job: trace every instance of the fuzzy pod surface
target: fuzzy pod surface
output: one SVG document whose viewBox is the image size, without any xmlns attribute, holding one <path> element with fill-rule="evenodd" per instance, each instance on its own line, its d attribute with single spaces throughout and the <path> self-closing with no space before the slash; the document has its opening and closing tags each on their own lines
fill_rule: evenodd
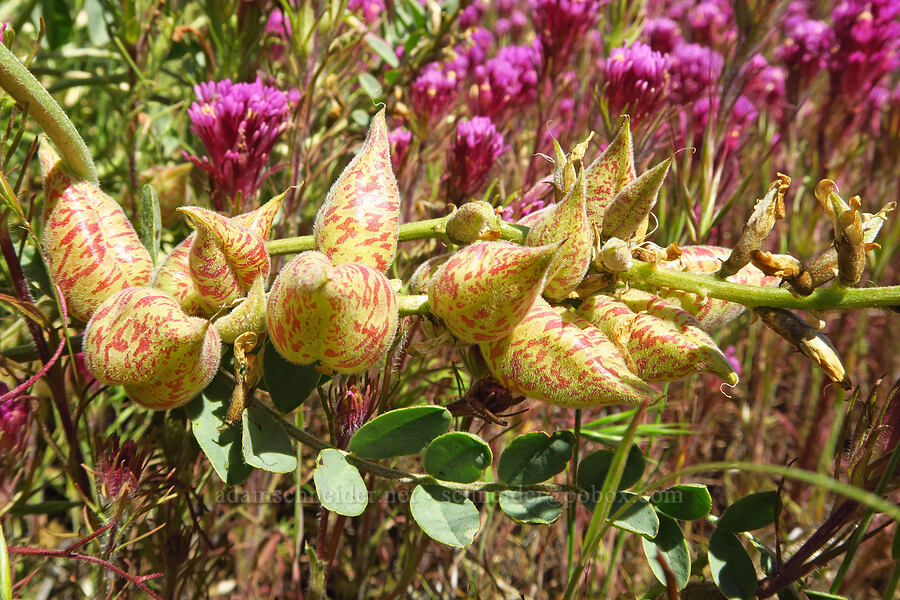
<svg viewBox="0 0 900 600">
<path fill-rule="evenodd" d="M 567 311 L 557 311 L 541 298 L 537 298 L 524 320 L 505 337 L 495 341 L 480 344 L 482 355 L 495 378 L 510 391 L 546 402 L 573 408 L 599 405 L 622 404 L 635 404 L 656 399 L 660 394 L 630 371 L 619 350 L 601 331 L 574 313 Z"/>
<path fill-rule="evenodd" d="M 85 365 L 98 380 L 111 385 L 124 385 L 127 393 L 136 402 L 151 409 L 167 409 L 183 405 L 203 390 L 217 371 L 220 358 L 221 342 L 216 330 L 204 319 L 186 315 L 173 297 L 161 290 L 144 287 L 132 287 L 118 292 L 100 304 L 85 329 L 83 341 Z"/>
<path fill-rule="evenodd" d="M 364 144 L 332 186 L 316 216 L 314 228 L 315 247 L 337 265 L 349 263 L 364 264 L 384 273 L 395 258 L 399 234 L 400 193 L 391 164 L 391 155 L 384 110 L 380 110 L 373 118 Z"/>
<path fill-rule="evenodd" d="M 452 255 L 431 277 L 428 287 L 429 301 L 433 314 L 441 319 L 447 328 L 457 339 L 470 343 L 478 343 L 498 339 L 506 335 L 523 319 L 543 289 L 553 262 L 560 252 L 560 244 L 531 247 L 524 247 L 504 242 L 480 242 L 466 247 Z"/>
<path fill-rule="evenodd" d="M 356 263 L 333 265 L 326 255 L 315 250 L 299 254 L 287 263 L 276 279 L 270 291 L 267 307 L 267 325 L 273 345 L 285 359 L 298 364 L 320 363 L 324 368 L 347 374 L 359 373 L 372 367 L 388 350 L 395 334 L 398 321 L 398 303 L 396 294 L 384 275 L 370 266 Z"/>
<path fill-rule="evenodd" d="M 42 246 L 51 278 L 59 287 L 66 301 L 70 314 L 83 321 L 88 321 L 99 304 L 115 293 L 128 287 L 148 285 L 152 275 L 153 265 L 152 259 L 119 204 L 93 183 L 78 179 L 67 171 L 57 152 L 44 140 L 40 145 L 39 156 L 43 176 L 45 197 L 43 220 Z"/>
</svg>

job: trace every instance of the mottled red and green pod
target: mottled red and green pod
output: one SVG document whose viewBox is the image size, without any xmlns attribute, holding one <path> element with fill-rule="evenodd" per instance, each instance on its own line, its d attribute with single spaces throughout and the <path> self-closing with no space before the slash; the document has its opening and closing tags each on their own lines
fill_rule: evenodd
<svg viewBox="0 0 900 600">
<path fill-rule="evenodd" d="M 618 132 L 613 140 L 593 163 L 585 170 L 586 196 L 586 209 L 590 222 L 598 226 L 602 226 L 605 213 L 614 196 L 636 177 L 632 136 L 630 130 L 630 119 L 626 114 L 619 121 Z"/>
<path fill-rule="evenodd" d="M 235 220 L 206 209 L 195 207 L 183 207 L 178 210 L 189 216 L 197 230 L 197 236 L 191 244 L 189 258 L 190 272 L 202 305 L 207 314 L 212 314 L 231 302 L 244 296 L 258 277 L 267 277 L 270 269 L 270 258 L 263 239 Z"/>
<path fill-rule="evenodd" d="M 550 204 L 523 217 L 517 221 L 517 224 L 527 227 L 532 228 L 544 220 L 544 218 L 548 215 L 555 204 Z"/>
<path fill-rule="evenodd" d="M 253 284 L 247 293 L 246 298 L 229 313 L 216 320 L 213 324 L 223 342 L 233 344 L 238 336 L 246 332 L 261 333 L 266 332 L 266 308 L 267 300 L 264 288 L 264 279 L 260 276 Z"/>
<path fill-rule="evenodd" d="M 594 295 L 579 306 L 578 313 L 601 330 L 611 339 L 621 338 L 634 363 L 637 375 L 646 381 L 655 382 L 667 382 L 702 372 L 714 374 L 732 385 L 737 384 L 738 378 L 724 355 L 712 339 L 692 316 L 677 306 L 646 292 L 631 290 L 625 296 L 625 302 L 603 295 Z"/>
<path fill-rule="evenodd" d="M 672 161 L 672 157 L 660 163 L 629 183 L 617 193 L 610 202 L 603 217 L 601 236 L 604 240 L 615 237 L 625 240 L 630 240 L 636 233 L 642 238 L 646 227 L 645 223 L 651 210 L 655 205 L 659 192 Z"/>
<path fill-rule="evenodd" d="M 316 249 L 329 257 L 334 264 L 359 263 L 368 265 L 383 273 L 394 260 L 398 243 L 400 195 L 391 164 L 391 155 L 385 118 L 386 111 L 382 110 L 373 117 L 365 142 L 360 150 L 334 183 L 316 217 L 314 230 Z"/>
<path fill-rule="evenodd" d="M 452 257 L 448 253 L 430 258 L 419 265 L 410 278 L 407 286 L 409 294 L 416 295 L 427 294 L 429 285 L 432 278 L 438 269 Z M 422 323 L 423 331 L 428 338 L 435 338 L 444 334 L 447 332 L 446 327 L 441 323 L 439 319 L 429 312 L 428 314 L 424 315 Z"/>
<path fill-rule="evenodd" d="M 127 393 L 136 402 L 149 408 L 162 409 L 174 408 L 188 402 L 205 388 L 218 368 L 221 345 L 219 336 L 206 320 L 186 315 L 173 297 L 157 289 L 132 287 L 118 292 L 100 304 L 85 329 L 83 343 L 85 363 L 88 369 L 98 380 L 111 385 L 124 385 Z"/>
<path fill-rule="evenodd" d="M 175 225 L 179 216 L 175 209 L 191 202 L 190 173 L 193 167 L 193 163 L 187 162 L 182 164 L 163 166 L 153 166 L 142 172 L 140 176 L 141 183 L 153 186 L 157 193 L 160 207 L 161 223 L 163 227 L 169 228 Z"/>
<path fill-rule="evenodd" d="M 743 305 L 718 299 L 700 296 L 696 294 L 674 290 L 664 293 L 666 298 L 677 301 L 683 309 L 692 315 L 707 332 L 712 332 L 743 313 L 746 309 Z M 715 246 L 698 245 L 681 248 L 682 256 L 678 260 L 659 262 L 660 267 L 695 273 L 714 273 L 718 271 L 722 262 L 730 255 L 731 249 Z M 746 265 L 735 274 L 726 278 L 727 281 L 748 285 L 768 287 L 778 287 L 779 278 L 767 276 L 753 265 Z"/>
<path fill-rule="evenodd" d="M 536 247 L 561 242 L 562 246 L 551 264 L 543 295 L 554 301 L 562 300 L 582 282 L 589 266 L 592 249 L 593 231 L 587 218 L 584 195 L 585 191 L 583 178 L 580 174 L 573 188 L 560 203 L 552 205 L 543 219 L 529 230 L 526 240 L 526 246 Z"/>
<path fill-rule="evenodd" d="M 205 314 L 205 308 L 191 274 L 189 261 L 191 245 L 196 237 L 196 231 L 176 245 L 156 271 L 152 286 L 163 290 L 175 297 L 184 311 L 190 314 Z M 247 228 L 264 240 L 268 239 L 274 219 L 286 194 L 282 193 L 255 210 L 232 218 L 236 223 Z"/>
<path fill-rule="evenodd" d="M 45 202 L 43 217 L 42 245 L 50 276 L 59 287 L 67 303 L 70 314 L 83 321 L 87 321 L 101 302 L 118 291 L 133 286 L 147 285 L 151 278 L 153 266 L 152 260 L 120 206 L 94 184 L 74 177 L 65 168 L 57 152 L 44 140 L 40 146 L 39 155 L 44 180 Z"/>
<path fill-rule="evenodd" d="M 459 340 L 470 343 L 478 343 L 498 339 L 508 334 L 526 315 L 529 309 L 543 289 L 553 261 L 560 251 L 560 244 L 532 247 L 524 247 L 504 242 L 481 242 L 466 247 L 454 254 L 432 276 L 427 290 L 432 313 L 441 319 L 452 334 Z"/>
<path fill-rule="evenodd" d="M 510 391 L 543 401 L 574 408 L 608 404 L 635 404 L 656 399 L 660 395 L 628 369 L 624 358 L 612 342 L 605 337 L 601 331 L 570 311 L 556 310 L 541 298 L 537 298 L 525 319 L 504 338 L 479 345 L 483 356 L 495 378 Z"/>
<path fill-rule="evenodd" d="M 398 306 L 396 294 L 383 274 L 368 265 L 353 263 L 334 266 L 323 253 L 312 251 L 300 254 L 285 265 L 271 288 L 267 308 L 267 321 L 270 338 L 278 352 L 289 361 L 299 364 L 321 363 L 324 368 L 347 374 L 357 373 L 367 370 L 386 354 L 394 337 L 398 320 Z"/>
</svg>

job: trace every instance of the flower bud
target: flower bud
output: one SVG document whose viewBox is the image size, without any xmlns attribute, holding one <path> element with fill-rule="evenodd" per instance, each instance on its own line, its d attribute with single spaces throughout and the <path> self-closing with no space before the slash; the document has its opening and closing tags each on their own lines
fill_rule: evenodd
<svg viewBox="0 0 900 600">
<path fill-rule="evenodd" d="M 445 229 L 446 235 L 453 244 L 465 245 L 480 241 L 495 241 L 501 238 L 500 222 L 502 222 L 494 207 L 484 201 L 472 201 L 464 204 L 449 217 Z"/>
<path fill-rule="evenodd" d="M 88 369 L 98 380 L 111 385 L 124 385 L 127 393 L 136 402 L 151 409 L 167 409 L 185 404 L 205 388 L 218 368 L 221 344 L 219 336 L 206 320 L 185 315 L 176 300 L 168 294 L 157 289 L 132 287 L 118 292 L 100 304 L 85 329 L 83 341 L 85 363 Z"/>
<path fill-rule="evenodd" d="M 618 131 L 615 137 L 602 153 L 585 171 L 586 195 L 586 209 L 590 222 L 598 227 L 602 225 L 604 215 L 614 196 L 636 177 L 633 144 L 630 128 L 630 119 L 626 114 L 620 118 Z"/>
<path fill-rule="evenodd" d="M 620 273 L 626 271 L 632 267 L 633 261 L 631 250 L 627 242 L 615 237 L 605 242 L 599 252 L 599 259 L 604 268 L 613 273 Z"/>
<path fill-rule="evenodd" d="M 506 335 L 525 317 L 534 301 L 544 288 L 551 265 L 561 250 L 559 243 L 535 248 L 523 247 L 504 242 L 481 242 L 466 247 L 456 253 L 434 273 L 428 288 L 429 301 L 433 314 L 441 319 L 452 334 L 463 342 L 476 343 L 498 339 Z"/>
<path fill-rule="evenodd" d="M 632 289 L 625 295 L 626 303 L 603 295 L 592 296 L 579 307 L 578 314 L 599 328 L 611 340 L 623 335 L 628 353 L 634 362 L 637 375 L 643 380 L 653 382 L 664 382 L 678 379 L 701 372 L 714 374 L 732 385 L 737 384 L 738 378 L 727 359 L 711 338 L 693 317 L 682 309 L 651 294 Z"/>
<path fill-rule="evenodd" d="M 513 393 L 520 394 L 542 401 L 573 408 L 609 404 L 635 404 L 656 399 L 660 395 L 628 369 L 625 360 L 614 344 L 605 337 L 601 331 L 570 311 L 557 311 L 541 298 L 537 298 L 523 321 L 506 336 L 498 340 L 481 344 L 480 349 L 491 372 L 498 381 Z"/>
<path fill-rule="evenodd" d="M 655 205 L 659 192 L 672 161 L 672 157 L 663 161 L 634 180 L 629 183 L 614 196 L 604 214 L 601 235 L 602 240 L 617 237 L 624 240 L 628 240 L 639 233 L 638 237 L 643 238 L 644 233 L 638 231 L 642 229 L 646 231 L 645 223 L 650 212 Z"/>
<path fill-rule="evenodd" d="M 398 320 L 398 301 L 390 283 L 380 272 L 364 264 L 352 263 L 333 266 L 328 257 L 318 251 L 308 251 L 300 254 L 287 263 L 276 279 L 270 291 L 267 309 L 268 331 L 274 346 L 285 359 L 298 364 L 309 364 L 318 361 L 326 369 L 348 374 L 357 373 L 369 369 L 387 352 L 395 334 Z"/>
<path fill-rule="evenodd" d="M 259 334 L 266 331 L 266 307 L 267 301 L 264 289 L 264 281 L 262 277 L 257 277 L 244 299 L 228 314 L 216 320 L 213 324 L 222 341 L 228 344 L 233 344 L 238 337 L 247 332 Z"/>
<path fill-rule="evenodd" d="M 65 168 L 59 156 L 47 141 L 42 141 L 39 154 L 44 181 L 45 198 L 42 244 L 49 274 L 62 291 L 70 314 L 83 321 L 87 321 L 101 302 L 117 292 L 131 286 L 141 286 L 149 283 L 153 267 L 152 259 L 119 205 L 94 184 L 74 177 Z"/>
<path fill-rule="evenodd" d="M 530 230 L 526 239 L 526 245 L 533 247 L 562 242 L 559 254 L 553 259 L 543 294 L 548 298 L 555 301 L 563 299 L 583 280 L 589 266 L 592 248 L 593 232 L 588 221 L 585 205 L 583 172 L 577 179 L 573 188 L 561 202 L 550 207 L 544 219 Z"/>
<path fill-rule="evenodd" d="M 334 264 L 359 263 L 368 265 L 383 273 L 394 260 L 398 243 L 400 195 L 391 164 L 391 154 L 385 118 L 386 111 L 382 110 L 373 117 L 365 142 L 360 150 L 334 183 L 316 217 L 314 229 L 316 249 L 326 255 Z"/>
<path fill-rule="evenodd" d="M 196 207 L 183 207 L 178 210 L 189 216 L 197 230 L 197 235 L 190 247 L 189 262 L 190 271 L 204 310 L 209 314 L 215 313 L 223 306 L 245 295 L 257 277 L 268 277 L 271 262 L 263 239 L 236 221 L 209 210 Z"/>
<path fill-rule="evenodd" d="M 186 313 L 197 315 L 207 313 L 191 274 L 190 265 L 190 249 L 196 236 L 194 231 L 173 249 L 158 268 L 153 281 L 153 287 L 163 290 L 175 297 Z M 286 193 L 281 193 L 256 210 L 233 217 L 233 221 L 259 236 L 263 240 L 268 239 L 275 216 L 281 206 Z"/>
</svg>

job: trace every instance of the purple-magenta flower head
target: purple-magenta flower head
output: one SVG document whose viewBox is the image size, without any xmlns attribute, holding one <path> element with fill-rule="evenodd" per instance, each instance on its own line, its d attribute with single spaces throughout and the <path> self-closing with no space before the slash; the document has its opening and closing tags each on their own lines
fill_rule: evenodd
<svg viewBox="0 0 900 600">
<path fill-rule="evenodd" d="M 30 412 L 27 400 L 19 395 L 0 401 L 0 460 L 16 452 L 22 448 L 28 435 L 28 425 Z M 7 396 L 10 388 L 0 381 L 0 396 Z"/>
<path fill-rule="evenodd" d="M 759 113 L 751 101 L 743 95 L 737 98 L 725 123 L 725 128 L 723 132 L 722 148 L 728 155 L 738 148 L 743 142 L 745 138 L 744 134 L 757 118 Z M 704 130 L 708 127 L 715 127 L 718 120 L 720 101 L 718 96 L 707 96 L 699 99 L 690 107 L 691 117 L 686 124 L 684 145 L 701 143 Z"/>
<path fill-rule="evenodd" d="M 800 88 L 805 87 L 827 64 L 828 56 L 834 40 L 832 31 L 825 22 L 798 17 L 788 20 L 785 32 L 786 39 L 775 51 L 775 58 L 783 63 L 788 72 L 792 87 Z"/>
<path fill-rule="evenodd" d="M 530 0 L 533 13 L 533 18 L 540 43 L 545 68 L 552 65 L 552 71 L 557 72 L 566 67 L 579 42 L 583 40 L 585 33 L 598 21 L 601 9 L 607 0 Z"/>
<path fill-rule="evenodd" d="M 737 31 L 733 16 L 733 12 L 729 2 L 721 0 L 703 0 L 690 10 L 686 15 L 691 33 L 691 41 L 714 47 L 721 48 L 737 39 Z"/>
<path fill-rule="evenodd" d="M 636 122 L 652 114 L 660 107 L 666 96 L 668 84 L 668 72 L 670 68 L 669 56 L 653 49 L 642 42 L 637 41 L 628 46 L 613 49 L 608 57 L 597 65 L 604 75 L 604 94 L 608 102 L 610 115 L 614 117 L 627 111 Z"/>
<path fill-rule="evenodd" d="M 287 127 L 290 109 L 288 95 L 276 88 L 265 86 L 258 77 L 254 83 L 232 83 L 230 79 L 199 84 L 194 89 L 198 99 L 188 111 L 191 122 L 191 131 L 201 139 L 208 155 L 201 158 L 184 154 L 188 159 L 209 174 L 212 202 L 216 210 L 245 211 L 253 207 L 259 187 L 270 171 L 266 170 L 272 149 L 282 131 Z"/>
<path fill-rule="evenodd" d="M 723 57 L 711 48 L 703 45 L 690 43 L 681 43 L 676 46 L 671 56 L 672 64 L 672 95 L 675 102 L 681 104 L 688 104 L 708 95 L 717 84 L 723 67 Z"/>
<path fill-rule="evenodd" d="M 540 65 L 540 55 L 534 46 L 508 46 L 500 49 L 496 57 L 489 59 L 486 63 L 475 68 L 475 83 L 470 90 L 468 98 L 468 105 L 471 112 L 477 115 L 488 116 L 500 120 L 510 108 L 514 109 L 534 101 Z"/>
<path fill-rule="evenodd" d="M 347 10 L 351 11 L 361 16 L 367 25 L 372 25 L 378 21 L 386 8 L 384 0 L 349 0 L 347 6 Z"/>
<path fill-rule="evenodd" d="M 500 155 L 508 149 L 503 138 L 489 117 L 475 117 L 470 120 L 462 120 L 458 122 L 456 132 L 448 155 L 447 166 L 448 177 L 446 181 L 449 201 L 459 205 L 481 189 L 486 182 L 489 174 Z"/>
<path fill-rule="evenodd" d="M 828 64 L 832 93 L 842 95 L 850 102 L 865 98 L 873 88 L 879 84 L 884 76 L 900 65 L 898 54 L 900 50 L 900 3 L 896 0 L 844 0 L 831 13 L 836 46 L 829 59 Z"/>
<path fill-rule="evenodd" d="M 391 149 L 391 157 L 393 168 L 395 173 L 401 172 L 405 163 L 412 137 L 411 131 L 403 127 L 396 127 L 389 132 L 388 136 Z"/>
<path fill-rule="evenodd" d="M 281 9 L 275 8 L 269 15 L 267 20 L 265 32 L 271 39 L 269 49 L 269 53 L 272 61 L 279 61 L 284 55 L 286 50 L 286 46 L 285 42 L 292 37 L 292 29 L 290 21 Z"/>
<path fill-rule="evenodd" d="M 482 0 L 475 0 L 461 12 L 458 22 L 461 30 L 465 30 L 480 24 L 487 9 L 486 3 Z"/>
<path fill-rule="evenodd" d="M 755 54 L 744 67 L 744 73 L 747 79 L 742 93 L 759 108 L 764 108 L 778 118 L 782 113 L 785 100 L 785 85 L 787 74 L 782 67 L 770 65 L 762 54 Z"/>
<path fill-rule="evenodd" d="M 683 41 L 681 30 L 677 22 L 667 17 L 661 17 L 647 20 L 642 32 L 642 36 L 653 50 L 663 53 L 668 53 L 672 52 L 677 44 Z"/>
<path fill-rule="evenodd" d="M 424 67 L 421 74 L 413 82 L 411 86 L 411 105 L 414 113 L 424 127 L 428 127 L 446 115 L 448 111 L 455 103 L 458 97 L 458 91 L 459 81 L 456 73 L 452 68 L 448 69 L 433 61 Z"/>
</svg>

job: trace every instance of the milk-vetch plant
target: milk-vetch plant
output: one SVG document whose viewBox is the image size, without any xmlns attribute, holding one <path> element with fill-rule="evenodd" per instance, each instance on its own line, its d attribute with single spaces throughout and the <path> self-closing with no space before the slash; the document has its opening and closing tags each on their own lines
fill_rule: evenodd
<svg viewBox="0 0 900 600">
<path fill-rule="evenodd" d="M 48 110 L 39 122 L 51 138 L 38 146 L 44 186 L 41 250 L 50 276 L 74 319 L 60 327 L 78 331 L 88 374 L 144 407 L 161 411 L 183 406 L 197 442 L 222 481 L 240 485 L 257 469 L 286 474 L 299 469 L 294 441 L 319 452 L 312 481 L 324 513 L 314 558 L 323 578 L 334 555 L 324 533 L 331 512 L 340 520 L 365 513 L 374 476 L 413 486 L 408 511 L 429 537 L 453 547 L 470 546 L 482 525 L 479 509 L 463 492 L 497 492 L 499 508 L 518 523 L 550 524 L 563 514 L 559 493 L 589 493 L 581 504 L 595 512 L 584 538 L 584 553 L 570 565 L 568 597 L 609 526 L 638 535 L 653 574 L 672 591 L 688 584 L 691 556 L 679 522 L 708 518 L 712 504 L 705 485 L 683 486 L 678 500 L 653 496 L 645 480 L 643 454 L 631 448 L 643 410 L 666 397 L 666 384 L 703 372 L 736 386 L 739 374 L 714 339 L 717 331 L 748 308 L 843 387 L 853 386 L 832 342 L 793 311 L 900 306 L 899 286 L 860 289 L 866 258 L 893 206 L 868 214 L 857 196 L 845 201 L 828 179 L 814 190 L 832 225 L 834 244 L 809 261 L 764 250 L 777 219 L 786 218 L 784 199 L 791 179 L 779 174 L 763 193 L 734 247 L 653 243 L 653 211 L 674 159 L 669 158 L 638 174 L 629 117 L 621 118 L 610 144 L 598 154 L 589 137 L 567 153 L 557 140 L 548 179 L 554 202 L 514 223 L 501 220 L 490 203 L 462 201 L 481 188 L 494 162 L 507 148 L 486 116 L 475 123 L 489 134 L 479 156 L 468 156 L 460 139 L 447 162 L 457 170 L 444 181 L 445 199 L 463 204 L 448 216 L 400 224 L 405 209 L 393 166 L 385 108 L 371 117 L 367 137 L 319 205 L 310 236 L 268 240 L 278 224 L 296 218 L 279 212 L 290 189 L 251 212 L 229 216 L 196 205 L 177 209 L 196 231 L 171 249 L 158 268 L 120 206 L 83 172 L 90 161 L 70 150 L 85 145 L 68 128 L 47 126 L 61 116 Z M 497 455 L 497 481 L 480 481 L 496 461 L 490 444 L 470 431 L 451 431 L 452 412 L 438 405 L 391 406 L 398 364 L 416 377 L 406 358 L 419 321 L 424 324 L 421 353 L 446 359 L 458 352 L 471 390 L 492 389 L 509 401 L 521 397 L 569 408 L 628 405 L 636 412 L 617 449 L 579 455 L 575 434 L 565 431 L 519 435 Z M 284 95 L 273 103 L 263 149 L 248 173 L 240 173 L 241 161 L 224 151 L 208 160 L 192 159 L 212 176 L 214 207 L 252 207 L 288 103 Z M 766 517 L 756 523 L 736 502 L 718 523 L 708 551 L 714 578 L 724 589 L 720 549 L 745 557 L 735 535 L 774 522 Z M 331 441 L 325 442 L 286 418 L 318 387 Z M 403 242 L 437 238 L 448 250 L 435 256 L 400 256 Z M 190 109 L 207 126 L 216 95 L 230 85 L 200 87 L 206 103 Z M 404 471 L 377 461 L 421 455 L 423 473 Z M 0 70 L 0 85 L 18 95 L 20 69 Z M 473 391 L 469 412 L 502 422 Z M 548 483 L 572 462 L 569 484 Z M 215 154 L 212 128 L 200 134 L 210 153 Z M 550 73 L 559 67 L 549 62 L 531 66 Z M 759 503 L 769 512 L 775 500 L 767 494 Z M 557 47 L 555 61 L 569 56 L 566 45 Z M 882 498 L 867 491 L 860 501 L 875 503 Z M 17 60 L 2 47 L 0 64 Z M 70 151 L 61 160 L 50 143 Z M 16 100 L 41 103 L 37 93 Z"/>
</svg>

